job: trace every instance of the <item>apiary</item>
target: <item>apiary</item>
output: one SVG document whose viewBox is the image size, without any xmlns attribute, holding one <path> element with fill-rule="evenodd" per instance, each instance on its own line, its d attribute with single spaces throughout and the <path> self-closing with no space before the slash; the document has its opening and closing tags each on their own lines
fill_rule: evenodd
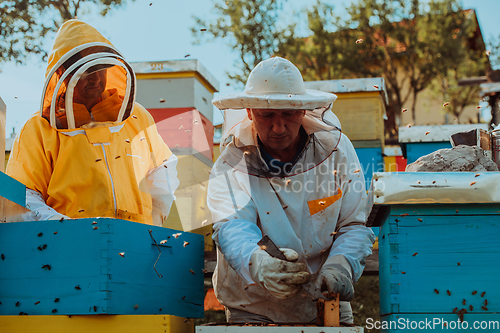
<svg viewBox="0 0 500 333">
<path fill-rule="evenodd" d="M 453 328 L 472 329 L 479 327 L 485 332 L 497 332 L 500 328 L 500 289 L 498 285 L 499 267 L 495 264 L 500 253 L 500 196 L 497 185 L 500 181 L 500 174 L 496 172 L 473 173 L 469 172 L 375 173 L 373 183 L 374 204 L 378 207 L 374 225 L 380 227 L 379 239 L 380 314 L 385 326 L 381 326 L 383 332 L 405 332 L 411 329 L 431 329 L 435 331 L 446 331 Z"/>
</svg>

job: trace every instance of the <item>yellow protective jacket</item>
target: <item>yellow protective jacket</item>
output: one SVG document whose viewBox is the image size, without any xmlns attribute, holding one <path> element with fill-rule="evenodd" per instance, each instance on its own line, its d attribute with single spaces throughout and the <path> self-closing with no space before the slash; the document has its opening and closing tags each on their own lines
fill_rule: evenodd
<svg viewBox="0 0 500 333">
<path fill-rule="evenodd" d="M 162 221 L 166 216 L 174 197 L 173 192 L 178 185 L 175 169 L 167 176 L 168 162 L 176 159 L 158 133 L 152 116 L 140 105 L 135 102 L 135 76 L 130 66 L 113 46 L 94 28 L 78 20 L 70 20 L 63 25 L 57 35 L 50 55 L 42 101 L 41 111 L 33 115 L 24 126 L 15 141 L 7 168 L 7 174 L 41 194 L 46 204 L 61 214 L 73 218 L 96 217 L 111 217 L 152 224 L 153 200 L 151 190 L 157 178 L 167 180 L 171 176 L 169 188 L 154 191 L 168 197 L 167 209 L 163 209 Z M 93 71 L 106 69 L 106 87 L 101 96 L 101 101 L 89 111 L 81 104 L 74 103 L 71 98 L 79 78 Z"/>
</svg>

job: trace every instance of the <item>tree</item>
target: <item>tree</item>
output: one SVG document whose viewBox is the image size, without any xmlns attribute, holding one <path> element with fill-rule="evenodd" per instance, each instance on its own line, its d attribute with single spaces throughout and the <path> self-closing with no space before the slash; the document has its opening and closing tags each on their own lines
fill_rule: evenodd
<svg viewBox="0 0 500 333">
<path fill-rule="evenodd" d="M 100 14 L 105 16 L 110 9 L 121 6 L 127 0 L 66 0 L 62 1 L 58 0 L 3 0 L 0 4 L 0 63 L 13 60 L 21 64 L 29 55 L 38 55 L 44 58 L 48 55 L 43 47 L 43 42 L 48 34 L 56 32 L 64 21 L 77 17 L 78 15 L 87 13 L 96 9 L 100 9 Z"/>
<path fill-rule="evenodd" d="M 229 47 L 239 53 L 240 61 L 235 64 L 239 72 L 227 74 L 230 78 L 238 82 L 245 83 L 250 71 L 261 61 L 268 58 L 276 53 L 280 44 L 287 39 L 293 39 L 294 24 L 284 29 L 278 29 L 282 5 L 287 0 L 233 0 L 231 1 L 214 1 L 213 13 L 219 18 L 213 22 L 209 22 L 199 17 L 194 17 L 196 24 L 191 29 L 192 33 L 195 38 L 195 44 L 199 44 L 204 40 L 225 39 Z M 200 40 L 199 30 L 207 31 Z"/>
<path fill-rule="evenodd" d="M 361 0 L 347 8 L 348 15 L 345 21 L 334 15 L 333 7 L 325 5 L 319 1 L 308 13 L 309 28 L 313 34 L 303 41 L 281 45 L 280 53 L 284 54 L 306 74 L 307 79 L 330 79 L 381 76 L 385 79 L 389 97 L 387 129 L 392 136 L 396 134 L 396 121 L 403 107 L 408 101 L 412 101 L 412 110 L 414 117 L 418 94 L 429 87 L 438 77 L 444 84 L 440 92 L 449 98 L 453 98 L 453 107 L 446 110 L 455 114 L 460 113 L 466 105 L 474 104 L 473 96 L 478 91 L 472 90 L 451 88 L 461 75 L 480 75 L 484 73 L 486 59 L 481 51 L 484 47 L 482 40 L 474 34 L 476 30 L 476 21 L 471 12 L 463 11 L 458 0 L 434 0 L 430 1 L 408 0 Z"/>
</svg>

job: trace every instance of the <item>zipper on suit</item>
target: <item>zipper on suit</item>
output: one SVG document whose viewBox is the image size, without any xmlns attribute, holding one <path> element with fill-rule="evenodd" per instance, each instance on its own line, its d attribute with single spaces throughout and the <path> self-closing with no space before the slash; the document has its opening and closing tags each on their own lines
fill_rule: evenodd
<svg viewBox="0 0 500 333">
<path fill-rule="evenodd" d="M 110 169 L 108 162 L 107 157 L 104 146 L 104 144 L 100 143 L 103 152 L 104 158 L 108 173 L 112 188 L 113 199 L 114 203 L 114 217 L 117 218 L 117 204 L 116 200 L 115 189 L 113 179 L 111 174 Z"/>
</svg>

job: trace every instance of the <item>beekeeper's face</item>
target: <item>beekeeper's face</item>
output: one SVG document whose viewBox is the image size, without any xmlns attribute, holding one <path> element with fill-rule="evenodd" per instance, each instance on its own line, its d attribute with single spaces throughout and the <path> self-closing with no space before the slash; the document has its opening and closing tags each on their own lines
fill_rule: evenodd
<svg viewBox="0 0 500 333">
<path fill-rule="evenodd" d="M 305 114 L 305 110 L 288 110 L 266 109 L 247 109 L 247 113 L 250 120 L 252 120 L 255 129 L 260 139 L 264 145 L 273 150 L 289 150 L 293 148 L 295 143 L 300 140 L 299 131 Z"/>
<path fill-rule="evenodd" d="M 74 102 L 85 105 L 88 109 L 92 107 L 100 101 L 100 98 L 105 89 L 106 85 L 106 69 L 101 69 L 101 70 L 94 72 L 90 74 L 85 73 L 79 80 L 74 90 L 74 96 L 73 98 Z"/>
</svg>

